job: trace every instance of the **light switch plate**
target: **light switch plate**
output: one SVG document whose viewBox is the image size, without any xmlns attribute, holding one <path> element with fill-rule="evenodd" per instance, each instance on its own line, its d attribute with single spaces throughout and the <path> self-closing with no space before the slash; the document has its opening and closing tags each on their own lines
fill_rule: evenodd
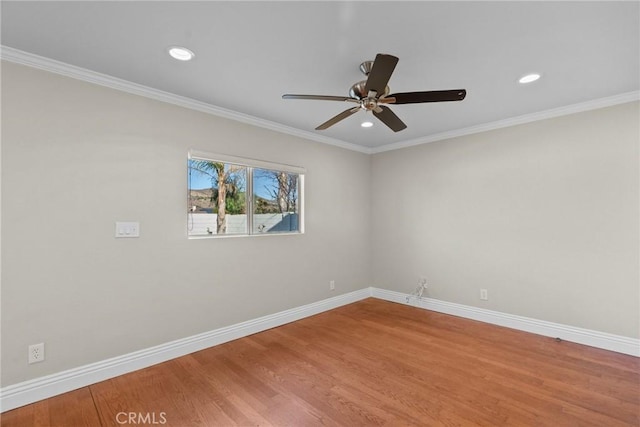
<svg viewBox="0 0 640 427">
<path fill-rule="evenodd" d="M 116 222 L 116 226 L 115 235 L 116 238 L 136 238 L 140 236 L 140 226 L 139 222 Z"/>
</svg>

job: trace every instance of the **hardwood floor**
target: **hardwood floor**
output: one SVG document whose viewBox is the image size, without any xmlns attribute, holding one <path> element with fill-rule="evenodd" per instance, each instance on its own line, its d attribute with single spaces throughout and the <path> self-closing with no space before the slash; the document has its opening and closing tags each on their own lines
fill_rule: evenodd
<svg viewBox="0 0 640 427">
<path fill-rule="evenodd" d="M 363 301 L 106 381 L 2 414 L 2 426 L 108 426 L 133 425 L 200 426 L 319 426 L 435 426 L 439 425 L 532 426 L 640 426 L 640 359 L 580 345 L 374 299 Z"/>
</svg>

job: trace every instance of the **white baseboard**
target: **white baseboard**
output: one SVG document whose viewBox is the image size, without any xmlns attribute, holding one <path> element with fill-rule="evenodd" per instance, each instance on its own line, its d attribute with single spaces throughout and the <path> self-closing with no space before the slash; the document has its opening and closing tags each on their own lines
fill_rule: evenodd
<svg viewBox="0 0 640 427">
<path fill-rule="evenodd" d="M 640 357 L 640 340 L 632 338 L 545 321 L 469 306 L 428 298 L 417 299 L 413 296 L 407 304 L 408 294 L 376 288 L 371 288 L 371 296 L 377 298 L 402 304 L 414 306 L 429 310 L 475 320 L 550 337 L 558 338 L 568 341 L 625 354 Z"/>
<path fill-rule="evenodd" d="M 6 411 L 83 387 L 207 348 L 243 337 L 323 312 L 370 297 L 370 288 L 363 289 L 299 307 L 233 325 L 120 356 L 61 372 L 12 385 L 0 389 L 0 412 Z"/>
<path fill-rule="evenodd" d="M 408 294 L 371 287 L 338 296 L 303 306 L 189 337 L 146 349 L 39 378 L 8 386 L 0 389 L 0 412 L 6 411 L 83 387 L 188 354 L 317 314 L 370 297 L 376 298 L 484 322 L 551 337 L 557 337 L 564 340 L 640 357 L 640 340 L 539 320 L 428 298 L 411 298 L 411 304 L 407 303 Z"/>
</svg>

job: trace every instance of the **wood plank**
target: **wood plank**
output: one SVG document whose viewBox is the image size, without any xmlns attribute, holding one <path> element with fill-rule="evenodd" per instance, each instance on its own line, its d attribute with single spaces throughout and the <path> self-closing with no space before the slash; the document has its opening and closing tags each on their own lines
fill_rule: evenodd
<svg viewBox="0 0 640 427">
<path fill-rule="evenodd" d="M 47 427 L 51 426 L 60 427 L 72 426 L 77 427 L 91 427 L 100 426 L 100 421 L 89 388 L 85 387 L 80 389 L 60 395 L 20 408 L 0 414 L 0 422 L 2 427 Z"/>
</svg>

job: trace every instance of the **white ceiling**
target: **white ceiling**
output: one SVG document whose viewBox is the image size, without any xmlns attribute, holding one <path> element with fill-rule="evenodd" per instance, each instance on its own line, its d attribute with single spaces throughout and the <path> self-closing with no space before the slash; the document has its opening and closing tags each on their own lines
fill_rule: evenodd
<svg viewBox="0 0 640 427">
<path fill-rule="evenodd" d="M 111 2 L 1 1 L 2 45 L 209 104 L 307 133 L 368 150 L 410 142 L 520 116 L 638 91 L 640 87 L 640 2 L 618 2 L 480 2 L 198 2 L 176 1 Z M 282 93 L 294 93 L 347 96 L 350 85 L 364 78 L 357 67 L 363 60 L 372 60 L 378 52 L 392 54 L 401 58 L 389 83 L 392 92 L 466 88 L 467 94 L 465 101 L 391 106 L 393 110 L 409 127 L 396 134 L 377 121 L 371 129 L 359 127 L 366 114 L 362 111 L 323 132 L 313 128 L 352 105 L 334 101 L 281 100 Z M 180 44 L 196 52 L 196 59 L 187 63 L 175 61 L 167 55 L 167 47 Z M 543 74 L 542 79 L 527 86 L 517 84 L 518 77 L 533 71 Z"/>
</svg>

